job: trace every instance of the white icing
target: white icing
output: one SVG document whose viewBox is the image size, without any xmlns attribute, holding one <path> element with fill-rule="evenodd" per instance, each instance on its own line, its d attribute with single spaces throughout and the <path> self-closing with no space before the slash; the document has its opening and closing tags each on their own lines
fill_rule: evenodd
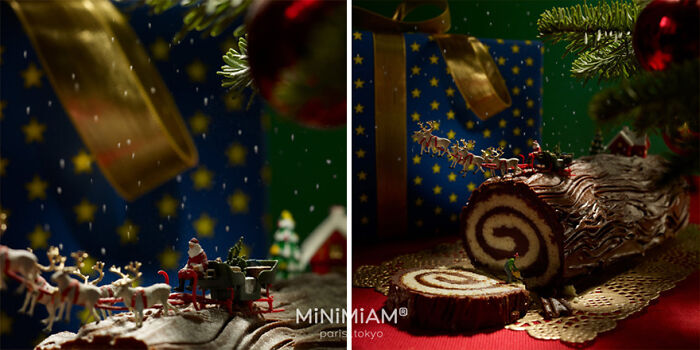
<svg viewBox="0 0 700 350">
<path fill-rule="evenodd" d="M 427 294 L 450 296 L 481 296 L 498 294 L 525 289 L 520 285 L 504 284 L 500 281 L 481 275 L 467 271 L 460 270 L 440 269 L 423 269 L 406 273 L 401 278 L 401 282 L 410 289 L 418 291 Z M 421 278 L 426 282 L 437 286 L 428 286 L 417 281 L 417 275 L 425 275 Z M 465 284 L 467 281 L 472 282 L 476 279 L 477 283 Z M 452 274 L 459 274 L 465 277 L 455 276 Z M 442 281 L 437 278 L 441 277 Z"/>
</svg>

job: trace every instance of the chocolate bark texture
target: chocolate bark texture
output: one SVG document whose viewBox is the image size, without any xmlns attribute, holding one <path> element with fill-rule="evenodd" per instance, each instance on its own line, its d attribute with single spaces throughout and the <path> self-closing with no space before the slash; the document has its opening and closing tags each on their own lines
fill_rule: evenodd
<svg viewBox="0 0 700 350">
<path fill-rule="evenodd" d="M 397 272 L 393 277 L 385 307 L 388 314 L 398 309 L 397 327 L 417 332 L 436 331 L 451 333 L 469 331 L 486 328 L 501 327 L 516 320 L 525 315 L 530 295 L 522 284 L 510 284 L 472 272 L 463 270 L 430 268 L 428 269 L 408 269 Z"/>
<path fill-rule="evenodd" d="M 159 309 L 146 309 L 143 327 L 137 328 L 132 313 L 127 312 L 116 314 L 98 323 L 93 322 L 85 325 L 76 333 L 64 332 L 51 335 L 36 347 L 36 349 L 164 349 L 172 350 L 185 349 L 270 349 L 315 348 L 346 348 L 345 325 L 340 319 L 336 322 L 315 322 L 310 318 L 296 322 L 297 309 L 303 314 L 316 309 L 335 313 L 346 308 L 346 279 L 344 275 L 332 274 L 321 276 L 310 273 L 276 284 L 273 291 L 275 308 L 284 308 L 283 312 L 259 315 L 249 314 L 242 305 L 234 315 L 230 315 L 225 308 L 209 307 L 197 311 L 192 306 L 182 309 L 180 314 L 163 315 Z"/>
<path fill-rule="evenodd" d="M 671 237 L 687 225 L 689 201 L 686 181 L 680 178 L 661 186 L 657 180 L 663 175 L 668 162 L 659 156 L 631 157 L 603 154 L 576 159 L 571 166 L 571 177 L 545 172 L 523 174 L 489 179 L 475 191 L 462 211 L 460 232 L 467 253 L 474 263 L 496 271 L 502 271 L 505 261 L 517 252 L 519 256 L 515 261 L 529 287 L 555 286 L 573 277 L 589 273 L 595 268 L 607 266 L 624 257 L 641 254 Z"/>
</svg>

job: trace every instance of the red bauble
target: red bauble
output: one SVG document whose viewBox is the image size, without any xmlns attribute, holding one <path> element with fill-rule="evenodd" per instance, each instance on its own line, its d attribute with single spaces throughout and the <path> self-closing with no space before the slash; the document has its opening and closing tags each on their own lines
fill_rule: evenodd
<svg viewBox="0 0 700 350">
<path fill-rule="evenodd" d="M 247 22 L 248 39 L 248 55 L 253 79 L 261 94 L 274 108 L 282 114 L 308 126 L 319 127 L 329 127 L 346 125 L 346 79 L 345 2 L 339 1 L 311 0 L 284 1 L 276 0 L 255 1 Z"/>
<path fill-rule="evenodd" d="M 699 56 L 700 26 L 700 0 L 654 0 L 642 10 L 637 19 L 633 36 L 633 42 L 635 54 L 642 67 L 647 70 L 665 70 L 670 64 L 679 62 Z"/>
</svg>

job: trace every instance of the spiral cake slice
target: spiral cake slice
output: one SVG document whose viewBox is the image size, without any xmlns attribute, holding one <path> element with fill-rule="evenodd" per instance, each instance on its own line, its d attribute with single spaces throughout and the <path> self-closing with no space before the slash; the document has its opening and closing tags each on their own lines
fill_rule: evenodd
<svg viewBox="0 0 700 350">
<path fill-rule="evenodd" d="M 515 321 L 526 313 L 529 295 L 524 286 L 517 284 L 509 284 L 472 272 L 461 270 L 432 268 L 434 269 L 412 269 L 399 271 L 393 277 L 385 307 L 390 311 L 404 307 L 409 312 L 405 317 L 398 317 L 398 327 L 417 330 L 466 331 L 491 327 L 499 327 Z"/>
<path fill-rule="evenodd" d="M 656 180 L 663 174 L 666 163 L 661 157 L 651 156 L 646 158 L 609 155 L 579 158 L 571 166 L 572 176 L 565 177 L 550 173 L 533 173 L 503 178 L 493 178 L 486 181 L 475 191 L 462 211 L 460 232 L 463 237 L 466 251 L 474 263 L 499 271 L 503 270 L 504 262 L 516 252 L 520 255 L 516 263 L 529 287 L 545 286 L 563 282 L 569 278 L 590 272 L 594 268 L 610 264 L 625 256 L 640 254 L 675 234 L 687 224 L 689 199 L 684 180 L 680 179 L 659 187 Z"/>
</svg>

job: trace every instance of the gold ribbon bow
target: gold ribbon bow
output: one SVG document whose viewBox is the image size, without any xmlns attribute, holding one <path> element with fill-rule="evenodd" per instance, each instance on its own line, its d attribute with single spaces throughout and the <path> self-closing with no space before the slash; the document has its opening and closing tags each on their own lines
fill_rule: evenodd
<svg viewBox="0 0 700 350">
<path fill-rule="evenodd" d="M 407 229 L 407 177 L 406 154 L 407 139 L 406 110 L 406 72 L 404 32 L 423 32 L 431 34 L 440 47 L 443 57 L 459 91 L 472 111 L 483 121 L 512 105 L 511 99 L 504 81 L 493 59 L 484 45 L 476 38 L 464 35 L 444 34 L 450 27 L 450 16 L 449 7 L 446 0 L 407 0 L 398 5 L 392 19 L 358 7 L 353 8 L 353 26 L 374 31 L 375 132 L 377 193 L 377 232 L 381 235 L 403 234 Z M 435 5 L 441 10 L 440 14 L 428 20 L 412 22 L 404 21 L 406 15 L 415 9 L 425 5 Z"/>
<path fill-rule="evenodd" d="M 106 178 L 122 197 L 131 200 L 152 189 L 197 163 L 198 155 L 192 139 L 167 88 L 132 29 L 118 10 L 108 0 L 62 1 L 13 1 L 9 2 L 17 15 L 34 47 L 54 89 L 76 129 Z"/>
</svg>

